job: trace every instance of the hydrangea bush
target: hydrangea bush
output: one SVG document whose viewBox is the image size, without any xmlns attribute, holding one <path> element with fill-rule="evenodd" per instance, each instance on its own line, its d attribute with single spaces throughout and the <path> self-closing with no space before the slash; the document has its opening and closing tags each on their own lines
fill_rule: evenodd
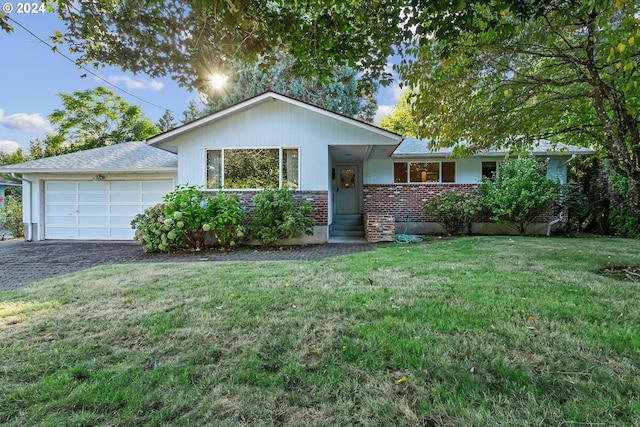
<svg viewBox="0 0 640 427">
<path fill-rule="evenodd" d="M 241 206 L 239 197 L 220 193 L 215 198 L 202 193 L 199 187 L 184 185 L 178 187 L 164 197 L 164 202 L 148 209 L 144 213 L 136 215 L 131 224 L 135 231 L 134 239 L 141 242 L 146 252 L 169 252 L 181 249 L 199 250 L 205 248 L 205 233 L 211 231 L 217 239 L 217 244 L 226 248 L 233 246 L 243 237 L 246 230 L 245 223 L 245 213 Z"/>
<path fill-rule="evenodd" d="M 279 240 L 298 237 L 303 234 L 312 235 L 315 222 L 310 216 L 313 212 L 313 205 L 311 201 L 303 199 L 298 202 L 293 198 L 294 190 L 282 189 L 266 189 L 255 194 L 253 199 L 254 205 L 252 223 L 252 236 L 261 240 L 264 246 L 271 245 Z"/>
</svg>

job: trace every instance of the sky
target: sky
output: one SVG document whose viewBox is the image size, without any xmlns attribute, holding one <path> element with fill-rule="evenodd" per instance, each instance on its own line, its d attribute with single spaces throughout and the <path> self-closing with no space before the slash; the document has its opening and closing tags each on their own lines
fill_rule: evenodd
<svg viewBox="0 0 640 427">
<path fill-rule="evenodd" d="M 96 69 L 89 67 L 89 72 L 96 73 L 97 77 L 79 68 L 71 61 L 56 52 L 14 22 L 9 22 L 15 29 L 10 35 L 0 30 L 0 50 L 3 60 L 0 66 L 0 151 L 13 152 L 21 147 L 27 153 L 30 140 L 43 138 L 54 130 L 46 116 L 62 106 L 58 93 L 70 94 L 76 91 L 103 86 L 114 92 L 130 104 L 140 106 L 147 117 L 156 123 L 166 109 L 171 111 L 177 122 L 181 119 L 183 111 L 187 110 L 189 102 L 198 99 L 197 94 L 179 86 L 171 78 L 153 79 L 143 74 L 135 75 L 112 66 Z M 41 39 L 50 44 L 50 37 L 57 30 L 64 32 L 64 26 L 55 13 L 42 13 L 18 14 L 15 7 L 19 3 L 13 3 L 14 9 L 9 16 Z M 390 112 L 392 107 L 400 100 L 401 91 L 396 81 L 393 85 L 379 90 L 377 98 L 379 107 L 375 122 Z M 64 46 L 59 46 L 60 53 L 73 58 Z"/>
</svg>

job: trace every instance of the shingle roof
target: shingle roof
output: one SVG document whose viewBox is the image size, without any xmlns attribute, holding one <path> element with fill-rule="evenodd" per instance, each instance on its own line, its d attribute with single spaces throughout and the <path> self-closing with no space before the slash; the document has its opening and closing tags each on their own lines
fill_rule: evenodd
<svg viewBox="0 0 640 427">
<path fill-rule="evenodd" d="M 30 161 L 24 163 L 0 167 L 0 172 L 21 173 L 46 172 L 110 172 L 121 171 L 125 172 L 132 171 L 170 171 L 177 170 L 177 155 L 158 148 L 149 146 L 141 142 L 127 142 L 58 156 Z"/>
<path fill-rule="evenodd" d="M 445 147 L 438 149 L 432 149 L 430 146 L 430 140 L 424 139 L 406 138 L 401 142 L 392 155 L 392 157 L 403 156 L 419 156 L 442 157 L 450 155 L 453 151 L 453 147 Z M 570 155 L 574 154 L 579 155 L 584 155 L 593 154 L 597 151 L 589 148 L 583 148 L 560 143 L 554 144 L 548 141 L 537 141 L 529 153 L 535 155 L 544 155 L 561 154 Z M 509 149 L 486 149 L 478 152 L 474 155 L 481 156 L 503 156 L 509 153 Z"/>
</svg>

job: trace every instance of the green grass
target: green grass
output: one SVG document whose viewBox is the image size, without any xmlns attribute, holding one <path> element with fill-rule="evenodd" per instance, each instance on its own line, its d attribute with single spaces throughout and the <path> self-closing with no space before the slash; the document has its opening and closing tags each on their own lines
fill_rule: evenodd
<svg viewBox="0 0 640 427">
<path fill-rule="evenodd" d="M 412 245 L 377 245 L 374 252 L 310 262 L 212 263 L 133 265 L 97 268 L 52 279 L 0 295 L 0 424 L 9 426 L 110 425 L 314 426 L 640 426 L 640 285 L 597 275 L 599 269 L 614 265 L 640 265 L 640 241 L 619 239 L 572 239 L 475 237 L 455 239 L 434 239 Z"/>
</svg>

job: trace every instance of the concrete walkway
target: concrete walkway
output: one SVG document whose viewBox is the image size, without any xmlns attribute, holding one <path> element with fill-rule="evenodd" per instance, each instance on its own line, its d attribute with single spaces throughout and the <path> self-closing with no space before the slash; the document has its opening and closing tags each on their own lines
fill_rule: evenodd
<svg viewBox="0 0 640 427">
<path fill-rule="evenodd" d="M 9 241 L 0 241 L 0 292 L 19 288 L 30 283 L 100 265 L 108 265 L 138 263 L 229 261 L 310 260 L 362 252 L 372 250 L 372 246 L 367 243 L 344 243 L 281 248 L 275 248 L 267 250 L 246 247 L 230 252 L 224 252 L 212 250 L 197 252 L 170 254 L 146 254 L 139 243 L 132 241 L 111 242 L 99 241 L 55 241 L 27 242 L 20 240 Z"/>
</svg>

